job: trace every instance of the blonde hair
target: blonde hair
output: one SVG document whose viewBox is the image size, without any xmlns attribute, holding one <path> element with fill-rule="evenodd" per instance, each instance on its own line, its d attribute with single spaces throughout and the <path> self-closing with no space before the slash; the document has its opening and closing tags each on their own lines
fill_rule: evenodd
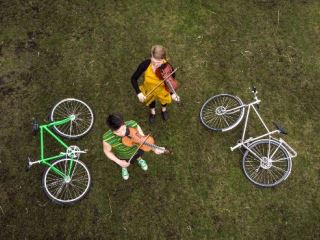
<svg viewBox="0 0 320 240">
<path fill-rule="evenodd" d="M 152 45 L 151 52 L 151 57 L 152 57 L 156 59 L 166 59 L 167 52 L 165 48 L 161 45 L 154 45 L 153 47 Z"/>
</svg>

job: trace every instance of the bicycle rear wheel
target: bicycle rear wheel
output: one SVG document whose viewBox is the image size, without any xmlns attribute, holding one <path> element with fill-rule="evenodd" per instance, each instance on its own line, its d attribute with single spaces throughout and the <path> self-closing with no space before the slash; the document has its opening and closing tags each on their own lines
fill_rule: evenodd
<svg viewBox="0 0 320 240">
<path fill-rule="evenodd" d="M 43 188 L 47 196 L 54 202 L 61 204 L 71 204 L 76 202 L 82 199 L 88 192 L 91 185 L 91 178 L 90 173 L 88 169 L 84 163 L 78 160 L 73 160 L 73 164 L 70 176 L 68 178 L 68 170 L 72 160 L 70 159 L 60 159 L 52 164 L 52 166 L 48 167 L 45 172 L 43 176 Z M 64 177 L 58 174 L 53 170 L 53 166 L 54 167 L 66 175 Z"/>
<path fill-rule="evenodd" d="M 89 132 L 93 125 L 94 120 L 94 116 L 92 111 L 90 107 L 84 102 L 80 100 L 72 98 L 68 98 L 62 100 L 55 105 L 52 110 L 50 114 L 50 121 L 56 121 L 68 118 L 69 117 L 74 117 L 70 122 L 57 126 L 53 126 L 53 129 L 61 136 L 68 138 L 74 138 L 72 139 L 78 138 L 84 135 Z"/>
<path fill-rule="evenodd" d="M 227 131 L 235 127 L 239 124 L 242 119 L 244 115 L 244 107 L 239 107 L 243 105 L 241 99 L 235 96 L 227 94 L 220 94 L 212 97 L 207 100 L 203 105 L 200 111 L 200 120 L 204 126 L 211 130 L 218 131 L 223 131 L 221 132 Z"/>
<path fill-rule="evenodd" d="M 292 167 L 292 163 L 291 158 L 286 149 L 281 143 L 275 140 L 261 139 L 249 145 L 247 150 L 243 156 L 242 165 L 243 170 L 247 178 L 253 183 L 259 186 L 266 187 L 273 187 L 279 184 L 283 181 L 287 179 L 291 172 Z"/>
</svg>

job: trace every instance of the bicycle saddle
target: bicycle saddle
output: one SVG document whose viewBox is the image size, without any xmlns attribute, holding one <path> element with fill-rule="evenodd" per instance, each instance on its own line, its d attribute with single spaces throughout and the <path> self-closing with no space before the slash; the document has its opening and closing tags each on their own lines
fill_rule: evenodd
<svg viewBox="0 0 320 240">
<path fill-rule="evenodd" d="M 276 129 L 280 131 L 280 133 L 287 135 L 288 133 L 285 128 L 284 129 L 281 125 L 274 122 L 273 121 L 273 125 L 277 128 Z"/>
</svg>

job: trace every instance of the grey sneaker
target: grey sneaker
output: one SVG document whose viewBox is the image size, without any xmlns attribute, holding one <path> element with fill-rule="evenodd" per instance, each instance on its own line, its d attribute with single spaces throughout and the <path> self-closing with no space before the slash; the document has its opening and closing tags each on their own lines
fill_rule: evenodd
<svg viewBox="0 0 320 240">
<path fill-rule="evenodd" d="M 153 114 L 150 113 L 149 116 L 149 123 L 152 124 L 155 122 L 155 116 L 157 115 Z"/>
<path fill-rule="evenodd" d="M 163 120 L 166 121 L 170 118 L 169 117 L 168 110 L 164 111 L 161 111 L 161 115 Z"/>
<path fill-rule="evenodd" d="M 124 180 L 128 180 L 129 176 L 129 174 L 127 168 L 122 168 L 122 177 Z"/>
<path fill-rule="evenodd" d="M 148 166 L 145 160 L 141 159 L 138 160 L 138 165 L 145 171 L 149 170 L 148 169 Z"/>
</svg>

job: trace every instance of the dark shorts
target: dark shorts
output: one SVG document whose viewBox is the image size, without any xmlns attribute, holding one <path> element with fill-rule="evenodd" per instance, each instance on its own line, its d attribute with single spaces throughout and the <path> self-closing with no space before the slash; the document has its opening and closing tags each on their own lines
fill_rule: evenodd
<svg viewBox="0 0 320 240">
<path fill-rule="evenodd" d="M 144 151 L 140 149 L 139 149 L 137 153 L 133 156 L 131 162 L 130 161 L 131 164 L 135 163 L 137 159 L 141 157 L 144 153 Z M 130 159 L 126 159 L 127 161 Z"/>
</svg>

